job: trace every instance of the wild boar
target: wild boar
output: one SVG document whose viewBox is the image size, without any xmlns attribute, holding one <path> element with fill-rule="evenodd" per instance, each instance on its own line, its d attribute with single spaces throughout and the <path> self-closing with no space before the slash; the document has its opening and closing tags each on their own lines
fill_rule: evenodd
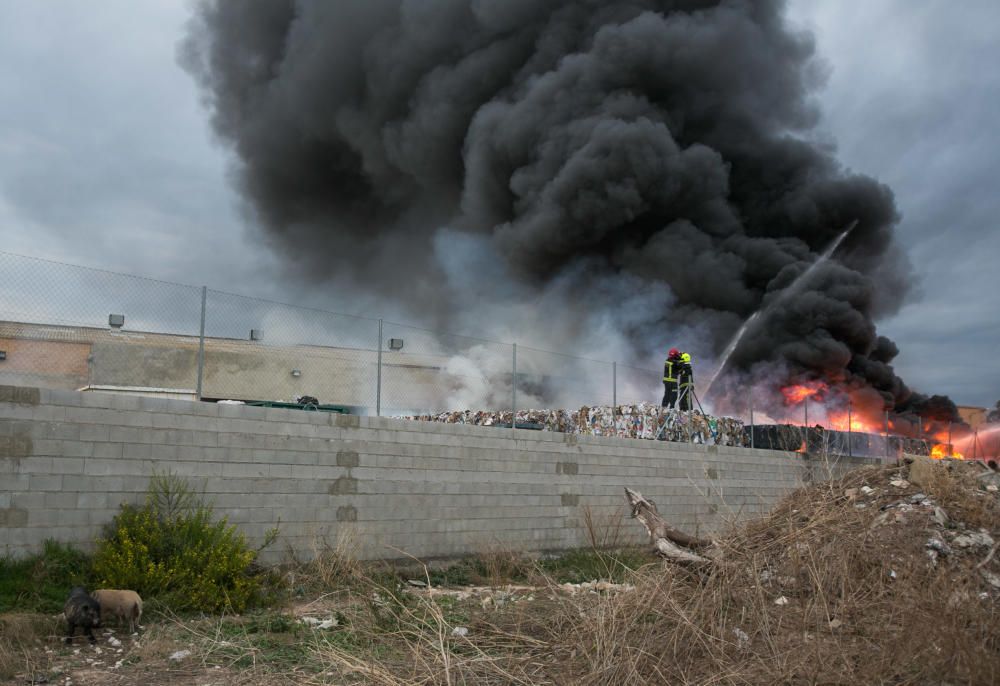
<svg viewBox="0 0 1000 686">
<path fill-rule="evenodd" d="M 101 608 L 100 603 L 90 596 L 84 588 L 79 586 L 73 588 L 64 606 L 64 613 L 68 626 L 68 632 L 65 640 L 67 644 L 72 642 L 76 627 L 83 629 L 91 644 L 97 643 L 93 633 L 92 628 L 100 625 L 101 615 Z"/>
<path fill-rule="evenodd" d="M 109 617 L 114 617 L 124 622 L 128 622 L 130 633 L 135 631 L 135 627 L 139 624 L 142 613 L 142 599 L 135 591 L 129 590 L 107 589 L 98 589 L 93 592 L 92 596 L 100 605 L 101 616 L 107 621 Z"/>
</svg>

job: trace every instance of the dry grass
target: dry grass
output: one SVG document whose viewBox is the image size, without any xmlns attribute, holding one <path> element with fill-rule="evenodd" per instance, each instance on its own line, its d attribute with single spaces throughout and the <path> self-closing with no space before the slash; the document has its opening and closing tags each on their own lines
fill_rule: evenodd
<svg viewBox="0 0 1000 686">
<path fill-rule="evenodd" d="M 769 517 L 736 530 L 719 541 L 725 552 L 718 562 L 700 570 L 650 564 L 631 574 L 634 592 L 562 595 L 553 583 L 536 600 L 469 616 L 467 637 L 452 635 L 455 623 L 433 599 L 400 594 L 397 589 L 371 586 L 371 615 L 352 628 L 361 640 L 348 648 L 320 643 L 314 648 L 331 670 L 353 673 L 367 684 L 625 684 L 678 683 L 717 684 L 996 683 L 1000 677 L 1000 626 L 995 595 L 976 572 L 983 554 L 953 554 L 932 565 L 925 551 L 930 517 L 917 511 L 886 524 L 874 524 L 881 505 L 917 491 L 892 492 L 887 481 L 900 475 L 893 467 L 855 471 L 841 480 L 804 489 L 784 501 Z M 931 490 L 944 510 L 976 516 L 968 522 L 1000 530 L 995 498 L 968 510 L 969 484 L 943 482 Z M 844 491 L 868 484 L 877 491 L 866 503 L 844 496 Z"/>
<path fill-rule="evenodd" d="M 7 613 L 0 616 L 0 679 L 10 678 L 16 674 L 24 674 L 30 679 L 46 670 L 47 662 L 44 653 L 40 653 L 39 649 L 45 642 L 56 639 L 62 628 L 57 617 L 28 613 Z"/>
<path fill-rule="evenodd" d="M 765 518 L 733 528 L 717 541 L 723 554 L 709 566 L 687 568 L 659 562 L 636 567 L 644 558 L 599 550 L 622 540 L 622 522 L 582 515 L 595 550 L 558 560 L 530 561 L 498 545 L 489 546 L 460 570 L 493 588 L 484 594 L 447 595 L 406 586 L 405 578 L 439 579 L 417 562 L 408 576 L 357 563 L 350 539 L 318 547 L 316 558 L 295 572 L 298 584 L 309 588 L 311 601 L 297 600 L 294 608 L 232 617 L 184 619 L 168 616 L 154 619 L 118 673 L 104 672 L 106 683 L 377 684 L 388 686 L 447 684 L 603 684 L 990 684 L 1000 682 L 1000 594 L 981 573 L 1000 574 L 1000 557 L 982 546 L 955 550 L 933 563 L 927 554 L 927 539 L 983 527 L 1000 540 L 1000 498 L 981 489 L 969 470 L 943 468 L 919 486 L 890 486 L 890 480 L 908 476 L 905 467 L 863 468 L 833 482 L 816 484 L 789 496 Z M 5 616 L 0 639 L 0 667 L 12 664 L 19 674 L 32 652 L 32 636 L 55 643 L 56 621 L 31 629 L 36 619 Z M 559 584 L 569 571 L 627 582 L 632 588 L 570 594 Z M 933 508 L 881 508 L 904 500 L 920 490 L 951 516 L 950 531 L 933 522 Z M 337 626 L 321 631 L 300 623 L 299 616 L 337 617 Z M 169 654 L 183 647 L 193 654 L 179 663 L 168 661 Z M 506 586 L 513 579 L 527 579 L 534 588 Z M 875 490 L 855 497 L 864 485 Z"/>
</svg>

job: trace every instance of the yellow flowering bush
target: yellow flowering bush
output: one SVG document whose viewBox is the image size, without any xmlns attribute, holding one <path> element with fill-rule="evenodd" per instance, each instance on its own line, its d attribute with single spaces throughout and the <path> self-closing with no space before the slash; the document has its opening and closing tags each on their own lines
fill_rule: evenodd
<svg viewBox="0 0 1000 686">
<path fill-rule="evenodd" d="M 248 547 L 244 536 L 224 519 L 213 521 L 212 508 L 196 497 L 183 480 L 171 475 L 154 475 L 145 503 L 141 505 L 124 504 L 98 543 L 94 557 L 94 573 L 100 584 L 107 587 L 133 589 L 145 598 L 155 598 L 175 610 L 214 612 L 223 611 L 242 612 L 260 591 L 259 581 L 248 572 L 256 557 L 256 551 Z"/>
</svg>

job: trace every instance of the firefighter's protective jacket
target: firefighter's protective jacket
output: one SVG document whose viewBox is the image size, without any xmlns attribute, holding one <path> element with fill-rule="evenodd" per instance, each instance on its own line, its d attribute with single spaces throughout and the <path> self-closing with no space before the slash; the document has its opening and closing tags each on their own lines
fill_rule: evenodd
<svg viewBox="0 0 1000 686">
<path fill-rule="evenodd" d="M 677 381 L 679 369 L 682 363 L 680 358 L 672 358 L 668 357 L 665 362 L 663 378 L 664 382 L 672 383 Z"/>
<path fill-rule="evenodd" d="M 687 353 L 683 353 L 679 361 L 676 366 L 676 372 L 679 387 L 691 386 L 693 383 L 693 368 L 691 364 L 691 356 Z"/>
</svg>

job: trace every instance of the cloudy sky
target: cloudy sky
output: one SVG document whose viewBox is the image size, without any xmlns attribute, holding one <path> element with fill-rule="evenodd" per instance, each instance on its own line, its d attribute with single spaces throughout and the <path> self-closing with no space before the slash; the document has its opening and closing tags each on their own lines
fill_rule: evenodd
<svg viewBox="0 0 1000 686">
<path fill-rule="evenodd" d="M 190 10 L 186 4 L 170 0 L 80 2 L 0 0 L 0 250 L 277 299 L 298 299 L 298 289 L 287 268 L 260 239 L 227 178 L 228 152 L 214 141 L 192 80 L 176 63 L 177 46 Z M 904 218 L 898 232 L 914 264 L 916 288 L 901 313 L 878 324 L 901 348 L 896 368 L 910 385 L 926 393 L 947 393 L 960 404 L 992 405 L 1000 396 L 1000 367 L 994 349 L 1000 341 L 997 271 L 1000 261 L 1000 147 L 995 122 L 1000 103 L 1000 3 L 990 0 L 945 1 L 873 0 L 863 3 L 832 0 L 795 0 L 789 10 L 795 22 L 813 31 L 830 73 L 820 97 L 824 111 L 823 130 L 838 143 L 841 161 L 892 186 Z"/>
</svg>

